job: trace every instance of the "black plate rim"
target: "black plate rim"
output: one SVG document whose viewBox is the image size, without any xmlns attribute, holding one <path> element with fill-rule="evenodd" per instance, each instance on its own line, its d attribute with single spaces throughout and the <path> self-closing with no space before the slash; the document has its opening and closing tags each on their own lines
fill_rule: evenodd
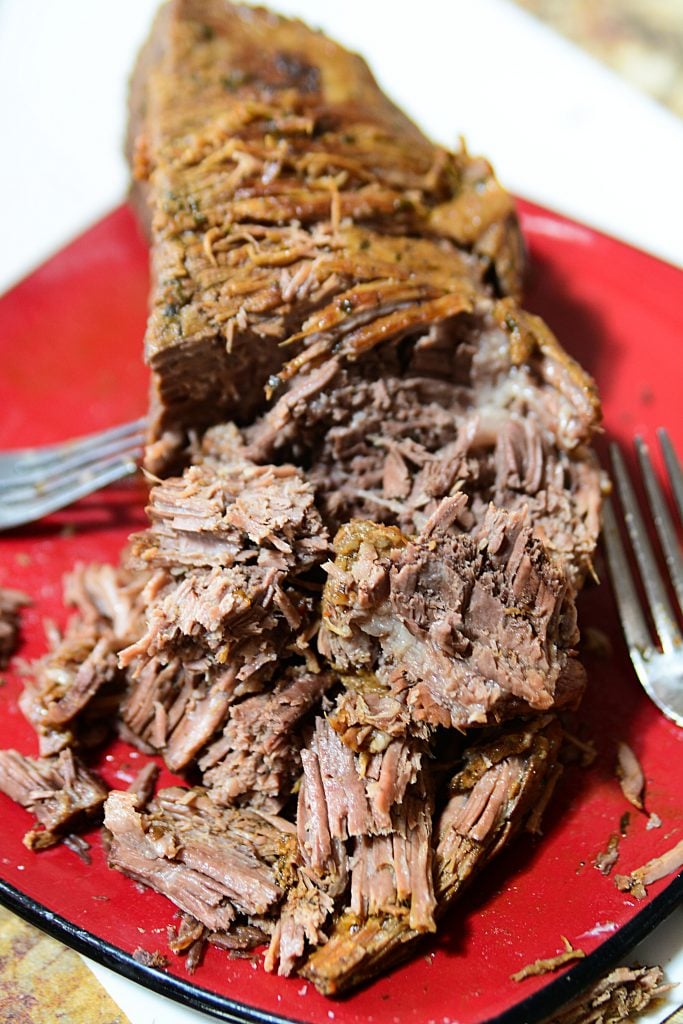
<svg viewBox="0 0 683 1024">
<path fill-rule="evenodd" d="M 231 1024 L 304 1024 L 297 1019 L 248 1006 L 163 971 L 141 965 L 128 953 L 54 912 L 4 880 L 0 878 L 0 903 L 25 920 L 78 952 L 134 982 L 172 1000 Z M 548 982 L 544 987 L 499 1015 L 485 1020 L 480 1024 L 538 1024 L 575 997 L 613 967 L 683 902 L 683 870 L 662 891 L 591 953 L 562 975 Z"/>
</svg>

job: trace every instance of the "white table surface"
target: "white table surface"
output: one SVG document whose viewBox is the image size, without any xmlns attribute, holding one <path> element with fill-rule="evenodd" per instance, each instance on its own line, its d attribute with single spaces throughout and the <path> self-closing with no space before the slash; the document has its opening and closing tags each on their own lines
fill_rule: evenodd
<svg viewBox="0 0 683 1024">
<path fill-rule="evenodd" d="M 683 123 L 506 0 L 279 0 L 270 5 L 284 13 L 300 15 L 367 57 L 382 86 L 437 141 L 450 145 L 463 133 L 472 152 L 481 152 L 491 159 L 502 182 L 513 191 L 583 221 L 683 267 Z M 0 0 L 0 181 L 2 200 L 0 263 L 0 292 L 4 291 L 80 231 L 121 201 L 127 188 L 127 170 L 122 155 L 127 75 L 157 5 L 156 0 Z M 151 993 L 97 965 L 90 966 L 133 1024 L 187 1024 L 210 1019 Z M 664 964 L 670 981 L 683 982 L 683 908 L 676 911 L 627 961 Z M 683 998 L 683 986 L 647 1017 L 648 1024 L 659 1024 Z"/>
</svg>

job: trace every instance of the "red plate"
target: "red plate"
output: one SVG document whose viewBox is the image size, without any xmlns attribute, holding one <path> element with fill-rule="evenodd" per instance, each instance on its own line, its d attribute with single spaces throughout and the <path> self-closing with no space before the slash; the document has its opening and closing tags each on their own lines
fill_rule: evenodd
<svg viewBox="0 0 683 1024">
<path fill-rule="evenodd" d="M 165 928 L 173 913 L 170 903 L 107 868 L 99 837 L 92 833 L 92 866 L 86 867 L 65 847 L 32 854 L 20 842 L 30 822 L 28 814 L 0 795 L 0 898 L 13 909 L 95 959 L 167 995 L 230 1020 L 334 1020 L 336 1024 L 519 1021 L 539 1021 L 629 949 L 683 897 L 683 875 L 654 884 L 642 903 L 622 894 L 592 864 L 629 809 L 614 778 L 615 742 L 625 739 L 640 757 L 647 779 L 647 808 L 661 817 L 661 828 L 647 830 L 647 815 L 632 810 L 617 869 L 625 873 L 673 846 L 683 836 L 683 731 L 664 719 L 643 695 L 626 658 L 608 585 L 582 595 L 582 622 L 603 629 L 613 641 L 613 657 L 586 659 L 591 683 L 581 716 L 600 753 L 592 767 L 567 769 L 545 820 L 543 840 L 521 839 L 485 873 L 450 916 L 437 939 L 422 948 L 410 963 L 342 1002 L 327 1001 L 299 979 L 285 980 L 265 974 L 259 965 L 210 949 L 191 983 L 173 956 L 166 972 L 142 967 L 130 957 L 135 948 L 166 951 Z M 2 349 L 0 448 L 54 441 L 138 417 L 146 408 L 146 373 L 140 359 L 148 287 L 146 249 L 125 206 L 103 220 L 0 300 L 0 345 Z M 628 441 L 637 430 L 650 437 L 658 424 L 666 424 L 682 450 L 680 399 L 683 328 L 683 274 L 667 264 L 527 203 L 520 206 L 534 266 L 527 303 L 546 318 L 565 344 L 596 377 L 603 393 L 607 434 Z M 24 618 L 22 657 L 32 658 L 44 651 L 43 618 L 64 619 L 59 580 L 76 560 L 116 560 L 128 533 L 143 522 L 141 487 L 133 484 L 112 488 L 38 524 L 0 537 L 0 583 L 26 589 L 36 601 Z M 36 738 L 18 710 L 19 675 L 9 673 L 1 696 L 0 746 L 35 752 Z M 509 976 L 528 962 L 561 952 L 563 935 L 588 956 L 565 973 L 512 982 Z M 98 767 L 110 785 L 124 787 L 144 759 L 120 742 L 104 752 Z"/>
</svg>

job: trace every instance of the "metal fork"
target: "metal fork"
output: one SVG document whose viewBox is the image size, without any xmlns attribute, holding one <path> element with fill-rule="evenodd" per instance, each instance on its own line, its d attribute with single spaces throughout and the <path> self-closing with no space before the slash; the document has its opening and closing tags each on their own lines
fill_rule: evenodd
<svg viewBox="0 0 683 1024">
<path fill-rule="evenodd" d="M 620 535 L 613 503 L 609 498 L 604 504 L 603 525 L 607 556 L 619 613 L 632 662 L 642 686 L 653 701 L 671 720 L 683 727 L 683 642 L 676 612 L 667 592 L 667 585 L 659 568 L 620 448 L 612 443 L 610 450 L 616 488 L 648 603 L 648 610 L 659 644 L 654 642 Z M 646 443 L 638 436 L 635 445 L 651 512 L 669 572 L 671 587 L 683 613 L 683 561 L 674 523 L 651 462 Z M 683 473 L 667 431 L 660 429 L 658 435 L 674 500 L 683 521 Z"/>
<path fill-rule="evenodd" d="M 39 519 L 111 483 L 135 472 L 144 447 L 146 423 L 144 418 L 114 428 L 53 445 L 0 452 L 0 529 L 7 529 Z"/>
</svg>

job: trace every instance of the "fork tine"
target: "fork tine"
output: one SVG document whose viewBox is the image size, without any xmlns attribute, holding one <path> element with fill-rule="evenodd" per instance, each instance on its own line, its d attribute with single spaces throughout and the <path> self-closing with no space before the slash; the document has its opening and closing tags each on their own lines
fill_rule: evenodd
<svg viewBox="0 0 683 1024">
<path fill-rule="evenodd" d="M 114 458 L 128 458 L 139 457 L 144 449 L 144 437 L 140 434 L 133 434 L 116 441 L 85 449 L 72 449 L 65 447 L 54 455 L 52 459 L 30 469 L 9 470 L 0 467 L 0 498 L 3 502 L 29 499 L 35 495 L 37 491 L 43 492 L 60 485 L 66 477 L 74 474 L 87 472 L 90 467 L 95 467 Z"/>
<path fill-rule="evenodd" d="M 646 620 L 641 608 L 641 604 L 617 523 L 611 498 L 606 497 L 603 504 L 603 535 L 613 586 L 613 590 L 628 647 L 643 651 L 652 646 L 652 642 Z"/>
<path fill-rule="evenodd" d="M 683 519 L 683 471 L 677 457 L 668 433 L 664 428 L 659 428 L 657 432 L 660 444 L 664 457 L 674 496 L 677 504 L 680 517 Z"/>
<path fill-rule="evenodd" d="M 637 451 L 654 521 L 669 571 L 670 577 L 681 609 L 683 612 L 683 563 L 673 522 L 652 466 L 647 445 L 640 436 L 635 441 Z"/>
<path fill-rule="evenodd" d="M 620 449 L 614 442 L 610 447 L 615 476 L 621 503 L 632 546 L 639 566 L 659 640 L 665 652 L 670 652 L 683 641 L 676 623 L 675 615 L 660 575 L 655 558 Z"/>
<path fill-rule="evenodd" d="M 33 503 L 35 501 L 49 500 L 54 496 L 70 491 L 72 487 L 88 481 L 95 474 L 116 462 L 126 461 L 130 463 L 135 462 L 142 450 L 142 446 L 115 450 L 103 458 L 93 458 L 65 469 L 60 464 L 34 482 L 23 482 L 17 485 L 10 482 L 0 480 L 0 507 L 7 509 Z"/>
<path fill-rule="evenodd" d="M 147 420 L 143 418 L 111 429 L 94 433 L 53 445 L 13 450 L 0 454 L 0 476 L 4 476 L 11 471 L 13 476 L 38 472 L 44 467 L 52 465 L 55 459 L 97 451 L 108 446 L 129 441 L 134 437 L 144 439 Z"/>
<path fill-rule="evenodd" d="M 138 466 L 135 461 L 129 458 L 119 458 L 100 467 L 98 471 L 88 475 L 87 480 L 80 475 L 77 482 L 69 483 L 68 487 L 62 488 L 45 496 L 36 497 L 32 502 L 23 503 L 18 506 L 6 506 L 0 503 L 0 529 L 6 529 L 24 524 L 41 518 L 136 471 Z"/>
</svg>

